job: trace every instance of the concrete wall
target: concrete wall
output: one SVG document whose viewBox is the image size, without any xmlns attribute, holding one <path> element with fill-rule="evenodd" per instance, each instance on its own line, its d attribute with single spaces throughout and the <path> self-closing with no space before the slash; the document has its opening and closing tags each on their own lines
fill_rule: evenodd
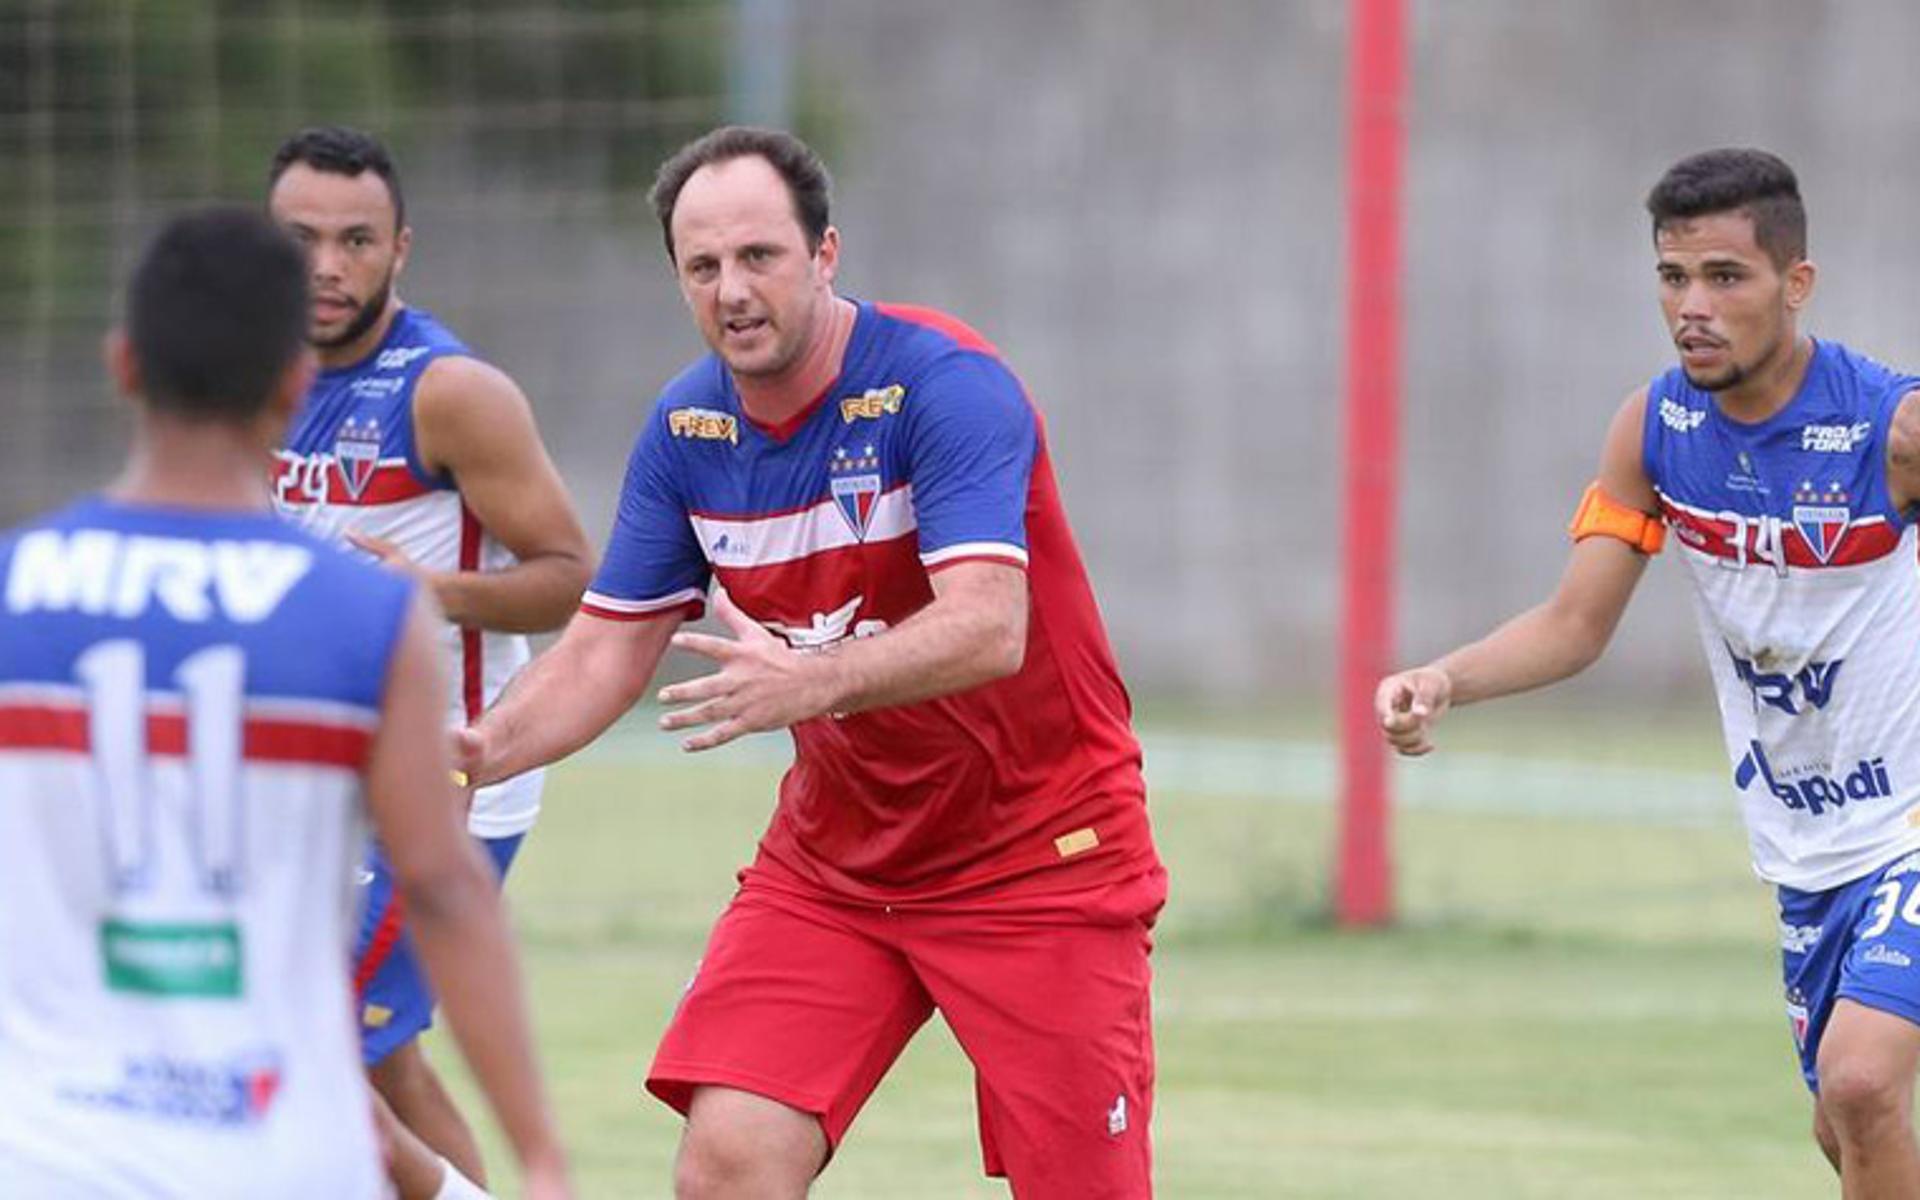
<svg viewBox="0 0 1920 1200">
<path fill-rule="evenodd" d="M 1066 498 L 1129 675 L 1141 691 L 1298 700 L 1326 692 L 1338 615 L 1344 5 L 1333 0 L 794 0 L 801 76 L 839 119 L 834 159 L 850 292 L 951 308 L 1001 344 L 1047 414 Z M 1908 61 L 1920 41 L 1920 7 L 1892 0 L 1414 0 L 1402 605 L 1405 655 L 1430 655 L 1546 593 L 1564 560 L 1563 527 L 1619 398 L 1671 361 L 1655 308 L 1643 193 L 1674 157 L 1716 144 L 1761 144 L 1799 168 L 1822 275 L 1812 328 L 1904 363 L 1920 362 L 1920 227 L 1906 212 L 1919 187 L 1920 87 Z M 407 295 L 443 314 L 523 381 L 596 535 L 605 527 L 629 439 L 656 387 L 698 348 L 639 200 L 511 174 L 450 146 L 408 162 L 419 243 Z M 120 436 L 84 344 L 30 370 L 0 355 L 16 385 L 0 431 L 0 511 L 15 515 L 101 476 Z M 1658 565 L 1592 695 L 1640 697 L 1698 691 L 1704 674 L 1673 564 Z"/>
</svg>

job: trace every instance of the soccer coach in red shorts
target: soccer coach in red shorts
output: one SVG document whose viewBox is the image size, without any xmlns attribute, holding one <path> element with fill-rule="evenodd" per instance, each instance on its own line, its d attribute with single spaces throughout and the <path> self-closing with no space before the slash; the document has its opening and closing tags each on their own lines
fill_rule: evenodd
<svg viewBox="0 0 1920 1200">
<path fill-rule="evenodd" d="M 665 729 L 688 730 L 686 749 L 703 751 L 756 731 L 791 728 L 796 751 L 772 821 L 657 1052 L 647 1086 L 688 1118 L 674 1179 L 679 1197 L 802 1197 L 913 1032 L 938 1008 L 975 1065 L 984 1164 L 1025 1200 L 1150 1196 L 1150 929 L 1166 884 L 1151 839 L 1128 700 L 1057 495 L 1041 422 L 1018 381 L 982 336 L 945 314 L 836 295 L 840 237 L 828 218 L 829 178 L 815 154 L 787 133 L 727 127 L 689 143 L 662 166 L 652 196 L 681 291 L 711 352 L 668 384 L 636 442 L 602 568 L 568 630 L 461 739 L 474 784 L 486 784 L 572 752 L 640 698 L 669 643 L 714 660 L 716 672 L 662 690 Z M 717 584 L 715 608 L 731 637 L 677 631 Z"/>
</svg>

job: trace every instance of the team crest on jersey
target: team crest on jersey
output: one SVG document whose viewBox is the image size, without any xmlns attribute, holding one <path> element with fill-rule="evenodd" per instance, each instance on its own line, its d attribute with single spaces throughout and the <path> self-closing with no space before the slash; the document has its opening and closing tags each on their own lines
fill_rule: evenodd
<svg viewBox="0 0 1920 1200">
<path fill-rule="evenodd" d="M 869 389 L 859 396 L 844 397 L 840 402 L 840 413 L 845 424 L 850 424 L 860 419 L 873 419 L 900 412 L 907 390 L 901 385 L 895 384 L 884 388 Z"/>
<path fill-rule="evenodd" d="M 882 489 L 879 461 L 873 444 L 865 444 L 857 454 L 843 447 L 836 449 L 829 465 L 830 490 L 836 504 L 857 538 L 864 540 L 871 523 Z"/>
<path fill-rule="evenodd" d="M 378 420 L 370 417 L 363 425 L 349 417 L 338 430 L 333 450 L 338 472 L 350 498 L 358 501 L 373 476 L 380 460 L 381 436 Z"/>
<path fill-rule="evenodd" d="M 1795 493 L 1791 520 L 1821 564 L 1827 564 L 1850 527 L 1851 516 L 1847 495 L 1837 482 L 1824 489 L 1816 488 L 1811 481 L 1804 481 Z"/>
</svg>

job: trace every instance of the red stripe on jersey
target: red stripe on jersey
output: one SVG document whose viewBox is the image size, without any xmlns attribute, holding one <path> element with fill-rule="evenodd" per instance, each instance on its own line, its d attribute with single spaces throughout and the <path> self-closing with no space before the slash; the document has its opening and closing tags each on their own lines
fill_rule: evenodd
<svg viewBox="0 0 1920 1200">
<path fill-rule="evenodd" d="M 243 736 L 243 755 L 249 761 L 328 765 L 357 770 L 365 767 L 371 750 L 372 736 L 369 731 L 349 726 L 333 726 L 266 718 L 248 718 L 245 722 Z"/>
<path fill-rule="evenodd" d="M 818 498 L 784 508 L 751 511 L 720 511 L 689 506 L 686 511 L 690 516 L 713 522 L 750 527 L 763 522 L 809 514 L 824 507 L 835 507 L 835 503 L 830 497 Z M 909 486 L 903 481 L 885 488 L 879 495 L 888 496 Z"/>
<path fill-rule="evenodd" d="M 329 502 L 333 504 L 364 507 L 396 503 L 428 495 L 437 489 L 420 481 L 405 464 L 394 464 L 377 467 L 357 498 L 350 494 L 342 481 L 334 478 L 329 479 Z"/>
<path fill-rule="evenodd" d="M 348 488 L 340 462 L 328 455 L 320 476 L 324 486 L 318 489 L 299 486 L 301 479 L 306 478 L 310 460 L 283 453 L 275 460 L 275 493 L 291 505 L 326 504 L 353 507 L 367 507 L 398 503 L 430 494 L 437 489 L 431 484 L 423 483 L 403 461 L 381 464 L 374 469 L 357 497 Z"/>
<path fill-rule="evenodd" d="M 90 746 L 88 716 L 84 710 L 27 704 L 0 704 L 0 749 L 63 750 L 85 753 Z"/>
<path fill-rule="evenodd" d="M 1891 553 L 1897 546 L 1900 539 L 1900 533 L 1885 521 L 1869 525 L 1853 526 L 1844 534 L 1840 543 L 1824 565 L 1831 566 L 1855 565 L 1879 559 Z M 1817 560 L 1803 538 L 1789 543 L 1789 559 L 1797 565 L 1817 565 Z M 1792 553 L 1796 549 L 1803 550 L 1808 561 L 1803 563 Z"/>
<path fill-rule="evenodd" d="M 1696 551 L 1718 558 L 1759 563 L 1767 562 L 1765 547 L 1760 544 L 1760 524 L 1751 518 L 1741 522 L 1738 535 L 1733 521 L 1684 508 L 1663 496 L 1660 500 L 1663 515 L 1678 540 Z M 1899 544 L 1900 532 L 1884 519 L 1850 524 L 1824 563 L 1801 532 L 1792 522 L 1783 520 L 1781 540 L 1788 566 L 1807 568 L 1850 566 L 1875 561 L 1891 553 Z"/>
<path fill-rule="evenodd" d="M 474 627 L 463 627 L 461 631 L 464 706 L 467 719 L 470 723 L 480 717 L 485 708 L 482 632 Z M 477 518 L 463 501 L 461 509 L 461 526 L 459 556 L 459 570 L 467 573 L 479 569 L 482 530 Z"/>
<path fill-rule="evenodd" d="M 897 304 L 877 304 L 876 309 L 884 315 L 912 324 L 935 329 L 951 338 L 963 348 L 988 354 L 997 358 L 1001 356 L 997 348 L 974 329 L 957 318 L 937 310 L 920 306 Z"/>
<path fill-rule="evenodd" d="M 279 718 L 249 717 L 243 722 L 242 753 L 244 760 L 361 769 L 368 759 L 372 737 L 367 730 L 351 726 Z M 0 749 L 68 751 L 85 754 L 91 749 L 88 713 L 84 709 L 35 704 L 0 704 Z M 145 721 L 146 754 L 180 758 L 188 753 L 187 719 L 177 712 L 149 712 Z"/>
<path fill-rule="evenodd" d="M 177 712 L 157 713 L 149 712 L 146 721 L 147 754 L 161 756 L 185 756 L 189 749 L 186 718 Z"/>
</svg>

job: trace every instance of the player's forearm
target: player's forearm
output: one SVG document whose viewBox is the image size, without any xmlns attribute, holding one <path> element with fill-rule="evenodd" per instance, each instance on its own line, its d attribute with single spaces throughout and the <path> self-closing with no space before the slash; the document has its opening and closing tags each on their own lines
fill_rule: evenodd
<svg viewBox="0 0 1920 1200">
<path fill-rule="evenodd" d="M 657 648 L 645 663 L 626 662 L 623 655 L 595 653 L 590 645 L 565 638 L 520 671 L 476 725 L 486 756 L 471 774 L 474 787 L 492 783 L 559 760 L 586 746 L 637 702 L 659 656 Z"/>
<path fill-rule="evenodd" d="M 1576 615 L 1559 611 L 1550 602 L 1518 615 L 1482 639 L 1451 652 L 1431 664 L 1447 674 L 1451 682 L 1450 702 L 1456 706 L 1539 688 L 1574 676 L 1598 658 L 1611 636 L 1611 626 L 1602 629 Z"/>
<path fill-rule="evenodd" d="M 496 889 L 476 854 L 435 879 L 411 883 L 404 892 L 409 924 L 457 1042 L 523 1166 L 562 1165 L 564 1155 L 541 1082 L 519 968 Z"/>
<path fill-rule="evenodd" d="M 917 702 L 967 690 L 1018 672 L 1024 660 L 1026 637 L 1025 609 L 1010 613 L 971 606 L 944 604 L 938 600 L 906 621 L 878 635 L 841 642 L 810 664 L 823 675 L 825 692 L 831 699 L 826 712 L 851 713 Z"/>
<path fill-rule="evenodd" d="M 530 558 L 500 570 L 443 572 L 429 577 L 435 596 L 449 621 L 459 626 L 500 632 L 521 633 L 547 632 L 562 627 L 576 610 L 590 577 L 590 566 L 584 557 L 568 553 L 551 553 Z"/>
</svg>

